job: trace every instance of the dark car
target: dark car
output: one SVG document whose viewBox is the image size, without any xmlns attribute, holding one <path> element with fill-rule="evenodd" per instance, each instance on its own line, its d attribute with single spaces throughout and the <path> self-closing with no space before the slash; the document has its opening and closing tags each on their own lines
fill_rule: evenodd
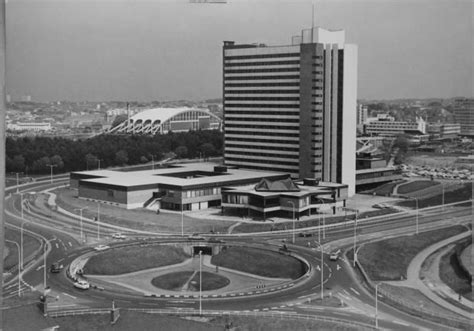
<svg viewBox="0 0 474 331">
<path fill-rule="evenodd" d="M 50 268 L 50 272 L 53 273 L 59 273 L 63 268 L 63 266 L 58 263 L 53 263 Z"/>
</svg>

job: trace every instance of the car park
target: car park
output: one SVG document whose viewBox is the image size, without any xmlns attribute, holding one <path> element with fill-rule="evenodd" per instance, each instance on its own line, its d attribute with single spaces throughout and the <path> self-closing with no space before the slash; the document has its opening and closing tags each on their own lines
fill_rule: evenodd
<svg viewBox="0 0 474 331">
<path fill-rule="evenodd" d="M 103 251 L 109 249 L 110 247 L 106 245 L 99 245 L 93 248 L 97 251 Z"/>
<path fill-rule="evenodd" d="M 79 289 L 86 290 L 90 288 L 90 283 L 85 280 L 79 280 L 74 283 L 74 287 L 78 288 Z"/>
</svg>

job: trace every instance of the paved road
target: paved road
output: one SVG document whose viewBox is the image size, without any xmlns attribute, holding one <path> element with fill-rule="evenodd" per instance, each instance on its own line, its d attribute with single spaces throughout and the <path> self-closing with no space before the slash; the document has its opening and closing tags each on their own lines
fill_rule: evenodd
<svg viewBox="0 0 474 331">
<path fill-rule="evenodd" d="M 323 308 L 309 304 L 308 300 L 316 298 L 320 291 L 320 281 L 318 277 L 312 277 L 306 282 L 287 291 L 236 299 L 218 299 L 206 300 L 203 304 L 203 309 L 232 310 L 286 311 L 290 313 L 321 314 L 347 320 L 354 320 L 366 323 L 373 323 L 374 299 L 359 286 L 352 276 L 352 270 L 347 261 L 330 262 L 326 254 L 324 258 L 326 275 L 324 291 L 342 299 L 348 307 L 343 309 Z M 50 294 L 54 297 L 59 297 L 59 301 L 75 308 L 83 305 L 99 307 L 110 306 L 113 299 L 118 306 L 126 307 L 198 309 L 198 302 L 194 299 L 188 300 L 144 298 L 129 294 L 92 289 L 85 292 L 73 288 L 71 281 L 67 279 L 64 271 L 59 274 L 46 273 L 46 282 L 52 289 Z M 47 267 L 53 262 L 59 262 L 66 265 L 78 256 L 93 249 L 81 246 L 76 239 L 80 230 L 76 220 L 61 219 L 62 227 L 58 229 L 55 218 L 36 214 L 32 219 L 35 223 L 27 227 L 51 242 L 51 250 L 46 262 Z M 385 328 L 405 330 L 413 328 L 437 329 L 438 325 L 412 317 L 380 303 L 379 310 L 380 326 Z M 395 216 L 393 221 L 388 215 L 383 224 L 371 224 L 362 222 L 358 224 L 357 235 L 379 235 L 381 230 L 405 227 L 405 231 L 413 231 L 413 215 Z M 431 226 L 436 222 L 444 222 L 449 215 L 459 216 L 466 213 L 465 208 L 446 209 L 444 214 L 432 212 L 421 213 L 419 221 L 421 230 L 425 226 Z M 41 261 L 23 276 L 25 283 L 40 290 L 44 288 L 44 270 Z M 226 240 L 237 240 L 246 243 L 258 243 L 270 240 L 274 242 L 276 238 L 288 237 L 288 234 L 266 234 L 256 238 L 252 235 L 242 236 L 236 239 L 226 238 Z M 328 229 L 325 241 L 352 237 L 354 228 Z M 293 247 L 289 248 L 295 250 L 310 262 L 314 268 L 319 265 L 318 252 L 310 248 Z M 19 214 L 19 204 L 15 205 L 15 199 L 10 199 L 6 205 L 10 213 L 7 218 L 8 222 L 19 224 L 20 218 L 11 214 Z M 94 229 L 84 227 L 83 231 L 94 233 Z M 309 238 L 298 238 L 298 241 L 307 242 Z M 33 189 L 38 190 L 43 188 L 35 184 Z M 49 225 L 53 228 L 44 227 Z"/>
</svg>

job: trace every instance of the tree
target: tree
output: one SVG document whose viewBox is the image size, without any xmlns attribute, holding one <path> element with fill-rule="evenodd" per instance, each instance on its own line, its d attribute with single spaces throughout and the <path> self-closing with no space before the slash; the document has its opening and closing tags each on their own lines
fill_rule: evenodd
<svg viewBox="0 0 474 331">
<path fill-rule="evenodd" d="M 15 171 L 20 172 L 24 171 L 25 167 L 25 158 L 21 155 L 15 155 L 11 160 L 10 167 L 11 167 L 10 171 Z"/>
<path fill-rule="evenodd" d="M 89 153 L 85 155 L 86 163 L 86 167 L 88 170 L 90 166 L 90 168 L 95 168 L 97 164 L 98 167 L 98 158 L 94 155 L 90 153 Z"/>
<path fill-rule="evenodd" d="M 213 144 L 211 143 L 205 143 L 200 146 L 201 153 L 202 152 L 204 160 L 205 159 L 211 157 L 209 156 L 214 156 L 216 152 L 216 150 Z"/>
<path fill-rule="evenodd" d="M 45 156 L 38 159 L 33 162 L 32 167 L 33 172 L 40 173 L 45 173 L 49 171 L 49 165 L 51 165 L 51 161 L 49 157 Z"/>
<path fill-rule="evenodd" d="M 187 156 L 188 152 L 188 148 L 186 146 L 180 145 L 182 146 L 178 146 L 175 150 L 175 154 L 176 154 L 178 158 L 185 158 Z"/>
<path fill-rule="evenodd" d="M 119 165 L 125 165 L 128 161 L 128 155 L 126 151 L 122 150 L 119 150 L 115 155 L 115 163 Z"/>
<path fill-rule="evenodd" d="M 64 168 L 64 163 L 62 159 L 59 155 L 55 155 L 50 158 L 51 165 L 55 165 L 58 169 L 59 170 L 63 168 Z"/>
</svg>

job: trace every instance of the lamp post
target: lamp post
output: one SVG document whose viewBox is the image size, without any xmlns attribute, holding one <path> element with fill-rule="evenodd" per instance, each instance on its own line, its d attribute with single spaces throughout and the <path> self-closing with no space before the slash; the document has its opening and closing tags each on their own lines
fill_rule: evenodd
<svg viewBox="0 0 474 331">
<path fill-rule="evenodd" d="M 376 284 L 375 285 L 375 326 L 377 330 L 378 328 L 378 289 L 379 283 L 378 283 Z"/>
<path fill-rule="evenodd" d="M 319 212 L 320 210 L 319 217 L 319 222 L 320 224 L 321 216 L 322 214 L 323 223 L 323 239 L 325 239 L 325 217 L 322 211 L 320 206 Z M 315 198 L 320 201 L 321 206 L 324 204 L 324 200 L 320 198 Z M 319 231 L 321 227 L 319 223 Z M 319 234 L 318 232 L 318 236 L 320 236 Z M 320 242 L 320 237 L 319 240 Z"/>
<path fill-rule="evenodd" d="M 357 253 L 356 249 L 357 239 L 356 233 L 357 235 L 357 226 L 358 214 L 358 210 L 355 210 L 355 214 L 354 229 L 354 245 L 353 250 L 354 254 L 353 263 L 353 267 L 355 267 L 357 259 Z"/>
<path fill-rule="evenodd" d="M 18 254 L 18 295 L 20 298 L 21 294 L 21 270 L 20 265 L 21 261 L 20 254 L 20 247 L 18 243 L 17 242 L 6 239 L 4 240 L 7 242 L 9 242 L 14 244 L 17 246 Z"/>
<path fill-rule="evenodd" d="M 183 200 L 181 203 L 181 236 L 184 237 L 184 222 L 183 207 Z"/>
<path fill-rule="evenodd" d="M 56 239 L 57 238 L 52 238 L 54 239 L 45 240 L 44 249 L 44 263 L 43 267 L 44 283 L 44 291 L 46 291 L 47 285 L 47 267 L 46 269 L 47 248 L 50 243 Z"/>
<path fill-rule="evenodd" d="M 100 164 L 101 160 L 100 159 L 96 160 L 98 161 L 98 170 L 100 170 Z"/>
<path fill-rule="evenodd" d="M 202 314 L 202 250 L 199 251 L 199 255 L 200 273 L 200 277 L 199 294 L 199 313 L 200 317 Z"/>
<path fill-rule="evenodd" d="M 21 263 L 20 267 L 22 271 L 23 270 L 24 256 L 24 248 L 23 241 L 24 243 L 23 236 L 23 227 L 25 223 L 25 221 L 23 221 L 20 228 L 21 230 L 21 237 L 20 235 L 21 243 L 21 255 L 20 253 L 21 258 L 20 259 Z"/>
<path fill-rule="evenodd" d="M 151 155 L 152 161 L 152 170 L 154 170 L 154 157 L 155 156 Z"/>
<path fill-rule="evenodd" d="M 88 208 L 86 207 L 82 207 L 84 208 L 79 208 L 73 209 L 76 211 L 77 209 L 80 213 L 80 233 L 81 243 L 83 240 L 83 210 Z"/>
<path fill-rule="evenodd" d="M 293 227 L 292 242 L 294 245 L 295 241 L 295 219 L 296 221 L 295 216 L 295 206 L 293 202 L 292 201 L 288 201 L 288 203 L 292 205 L 293 211 Z"/>
<path fill-rule="evenodd" d="M 53 181 L 53 168 L 58 166 L 56 165 L 46 165 L 49 166 L 51 170 L 50 175 L 51 173 L 50 178 L 50 182 L 52 185 Z"/>
<path fill-rule="evenodd" d="M 97 239 L 100 240 L 100 202 L 97 202 L 98 209 L 97 210 Z"/>
<path fill-rule="evenodd" d="M 20 200 L 21 212 L 21 216 L 22 220 L 24 218 L 23 209 L 23 197 L 24 193 L 23 192 L 18 194 L 20 194 Z"/>
<path fill-rule="evenodd" d="M 321 301 L 322 301 L 324 296 L 323 291 L 324 280 L 323 263 L 323 248 L 320 242 L 318 242 L 314 241 L 314 243 L 318 245 L 320 249 L 321 255 L 320 259 L 321 261 L 320 270 L 321 268 Z"/>
<path fill-rule="evenodd" d="M 22 173 L 18 173 L 17 171 L 16 176 L 16 184 L 17 188 L 16 193 L 19 193 L 19 174 L 23 174 Z"/>
<path fill-rule="evenodd" d="M 418 236 L 419 230 L 419 213 L 418 202 L 418 198 L 414 197 L 409 198 L 412 199 L 414 199 L 416 203 L 416 218 L 415 216 L 416 225 L 415 234 L 417 234 Z"/>
</svg>

